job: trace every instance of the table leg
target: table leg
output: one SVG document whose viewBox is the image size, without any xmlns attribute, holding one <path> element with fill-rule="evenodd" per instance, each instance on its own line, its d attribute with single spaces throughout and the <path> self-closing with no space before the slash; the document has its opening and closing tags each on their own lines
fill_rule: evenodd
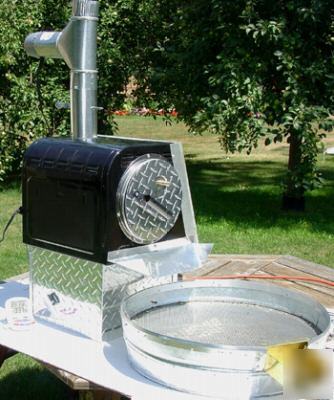
<svg viewBox="0 0 334 400">
<path fill-rule="evenodd" d="M 1 368 L 5 360 L 16 354 L 16 352 L 15 351 L 4 346 L 0 345 L 0 368 Z"/>
</svg>

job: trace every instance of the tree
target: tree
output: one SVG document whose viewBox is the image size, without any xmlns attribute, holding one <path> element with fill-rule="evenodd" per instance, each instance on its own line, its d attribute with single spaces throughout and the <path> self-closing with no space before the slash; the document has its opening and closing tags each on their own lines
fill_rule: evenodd
<svg viewBox="0 0 334 400">
<path fill-rule="evenodd" d="M 220 142 L 226 151 L 252 151 L 260 139 L 265 139 L 265 143 L 288 141 L 290 150 L 283 202 L 285 208 L 302 209 L 304 205 L 304 193 L 320 184 L 321 178 L 316 166 L 318 147 L 325 133 L 333 128 L 334 63 L 333 58 L 334 30 L 334 3 L 329 0 L 280 0 L 273 2 L 266 0 L 136 0 L 101 0 L 101 16 L 99 28 L 99 101 L 106 111 L 100 114 L 100 133 L 110 129 L 109 109 L 122 105 L 124 98 L 123 90 L 130 77 L 134 75 L 139 85 L 136 93 L 138 104 L 154 105 L 160 108 L 176 108 L 180 119 L 186 123 L 192 132 L 200 133 L 207 130 L 219 136 Z M 68 70 L 60 60 L 46 60 L 46 67 L 36 73 L 37 63 L 25 56 L 22 44 L 25 36 L 32 31 L 44 29 L 61 29 L 66 23 L 70 10 L 67 0 L 60 1 L 38 0 L 10 1 L 0 0 L 0 35 L 5 38 L 0 45 L 0 178 L 17 169 L 23 150 L 32 139 L 42 135 L 69 132 L 68 113 L 54 109 L 55 100 L 67 100 Z M 35 88 L 37 75 L 39 78 L 44 105 L 42 114 Z"/>
<path fill-rule="evenodd" d="M 334 3 L 329 0 L 298 0 L 273 2 L 264 0 L 210 0 L 176 1 L 124 0 L 105 7 L 105 15 L 109 15 L 110 35 L 126 66 L 136 78 L 139 84 L 137 95 L 140 102 L 154 102 L 160 107 L 176 107 L 182 120 L 195 132 L 210 131 L 220 136 L 220 142 L 226 151 L 251 151 L 264 136 L 266 144 L 287 140 L 289 144 L 288 172 L 284 188 L 283 207 L 289 209 L 304 209 L 304 192 L 313 189 L 321 180 L 316 164 L 319 143 L 324 136 L 324 132 L 332 129 L 334 74 L 333 50 L 334 38 Z"/>
<path fill-rule="evenodd" d="M 69 111 L 65 109 L 59 109 L 54 105 L 59 102 L 69 103 L 69 70 L 63 61 L 50 59 L 39 61 L 27 56 L 23 47 L 25 37 L 31 32 L 43 30 L 61 30 L 67 22 L 71 13 L 71 3 L 67 0 L 0 0 L 0 151 L 0 183 L 10 177 L 19 175 L 24 151 L 32 141 L 40 137 L 56 135 L 68 135 L 70 131 L 70 118 Z M 116 51 L 107 42 L 105 47 L 100 48 L 103 73 L 110 78 L 102 77 L 101 81 L 102 85 L 101 89 L 114 93 L 121 91 L 127 79 L 121 70 L 109 65 L 108 61 Z M 108 96 L 100 96 L 101 105 L 107 109 L 120 103 L 118 96 Z M 102 125 L 105 133 L 109 113 L 105 112 L 102 116 Z M 107 88 L 102 82 L 108 83 Z"/>
<path fill-rule="evenodd" d="M 69 8 L 66 1 L 51 4 L 46 1 L 39 0 L 11 1 L 0 0 L 0 71 L 0 182 L 12 174 L 17 174 L 20 168 L 23 153 L 31 141 L 41 136 L 50 136 L 56 131 L 60 134 L 64 134 L 69 126 L 67 118 L 63 118 L 63 114 L 53 106 L 56 100 L 67 100 L 68 73 L 64 73 L 67 67 L 52 60 L 47 62 L 44 68 L 37 62 L 26 56 L 23 47 L 24 38 L 29 33 L 43 28 L 53 30 L 60 26 L 69 14 Z M 40 92 L 41 101 L 38 100 L 36 84 Z"/>
</svg>

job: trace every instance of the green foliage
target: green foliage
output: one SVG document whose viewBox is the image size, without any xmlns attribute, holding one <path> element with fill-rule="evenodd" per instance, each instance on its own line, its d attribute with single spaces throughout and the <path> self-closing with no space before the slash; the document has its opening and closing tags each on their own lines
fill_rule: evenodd
<svg viewBox="0 0 334 400">
<path fill-rule="evenodd" d="M 133 117 L 121 117 L 117 119 L 121 135 L 157 138 L 168 140 L 181 140 L 188 155 L 188 170 L 200 239 L 203 243 L 214 243 L 214 253 L 235 254 L 290 254 L 311 261 L 334 267 L 334 219 L 334 203 L 328 200 L 334 198 L 334 157 L 327 157 L 321 161 L 320 166 L 328 183 L 308 196 L 308 211 L 304 214 L 282 213 L 279 207 L 279 191 L 277 187 L 285 168 L 285 147 L 278 145 L 277 147 L 269 146 L 265 152 L 261 146 L 255 150 L 251 158 L 238 154 L 220 160 L 220 150 L 214 146 L 215 136 L 190 136 L 182 123 L 173 127 L 166 127 L 159 117 L 155 122 L 152 118 Z M 54 379 L 26 357 L 17 355 L 5 362 L 0 372 L 1 399 L 12 400 L 61 400 L 68 399 L 69 395 L 61 381 Z M 27 271 L 26 249 L 21 240 L 21 221 L 18 217 L 8 231 L 7 240 L 0 245 L 0 280 Z M 21 204 L 21 194 L 19 188 L 0 191 L 0 226 L 4 226 L 14 209 Z"/>
<path fill-rule="evenodd" d="M 289 172 L 286 182 L 286 190 L 301 192 L 314 188 L 320 181 L 316 166 L 318 148 L 324 132 L 332 129 L 334 74 L 333 50 L 334 38 L 334 3 L 330 0 L 296 0 L 271 2 L 263 0 L 195 0 L 191 1 L 161 0 L 119 0 L 112 2 L 100 0 L 101 14 L 98 37 L 99 103 L 106 111 L 100 115 L 100 133 L 115 129 L 109 111 L 122 105 L 124 101 L 124 89 L 131 75 L 137 80 L 136 102 L 139 106 L 155 104 L 157 108 L 176 108 L 180 117 L 194 133 L 209 131 L 218 135 L 225 151 L 251 151 L 263 137 L 266 144 L 287 140 L 295 144 L 290 147 Z M 44 110 L 41 114 L 35 90 L 37 63 L 25 55 L 22 44 L 25 36 L 30 32 L 43 29 L 61 29 L 66 23 L 70 10 L 68 1 L 32 0 L 0 0 L 0 35 L 5 39 L 0 42 L 0 179 L 17 169 L 24 149 L 33 138 L 48 134 L 66 134 L 69 130 L 69 112 L 55 110 L 55 100 L 67 101 L 68 71 L 63 62 L 48 60 L 38 74 L 41 82 Z"/>
<path fill-rule="evenodd" d="M 23 154 L 28 145 L 38 137 L 70 134 L 70 118 L 69 111 L 63 109 L 59 110 L 54 106 L 57 101 L 69 103 L 69 69 L 62 60 L 46 60 L 42 63 L 26 55 L 23 46 L 25 37 L 31 32 L 43 30 L 61 30 L 67 22 L 71 13 L 70 0 L 0 0 L 0 75 L 0 182 L 11 176 L 19 173 Z M 115 129 L 115 124 L 108 110 L 120 106 L 124 100 L 123 90 L 131 73 L 131 65 L 124 46 L 114 41 L 113 36 L 114 31 L 121 27 L 114 9 L 110 6 L 107 0 L 101 2 L 101 22 L 99 32 L 99 67 L 100 71 L 99 104 L 107 111 L 100 113 L 99 129 L 102 134 Z M 37 85 L 40 89 L 41 101 L 38 97 Z"/>
<path fill-rule="evenodd" d="M 137 95 L 141 102 L 154 100 L 161 107 L 176 107 L 181 117 L 195 133 L 207 131 L 220 135 L 221 143 L 225 150 L 232 152 L 246 150 L 250 152 L 262 137 L 266 137 L 266 144 L 296 138 L 297 145 L 291 148 L 286 190 L 290 192 L 312 189 L 320 180 L 316 168 L 317 149 L 323 134 L 320 128 L 326 131 L 332 130 L 333 122 L 330 116 L 333 112 L 334 66 L 332 54 L 334 39 L 334 3 L 329 0 L 301 0 L 269 2 L 262 0 L 195 0 L 190 3 L 185 1 L 144 1 L 123 0 L 109 6 L 115 16 L 116 31 L 113 37 L 121 55 L 126 54 L 126 65 L 132 64 L 132 72 L 140 84 Z"/>
<path fill-rule="evenodd" d="M 68 2 L 49 2 L 41 0 L 10 1 L 0 0 L 0 57 L 0 181 L 19 170 L 23 153 L 29 143 L 36 138 L 54 133 L 65 134 L 68 130 L 68 117 L 54 107 L 54 103 L 58 100 L 68 101 L 68 72 L 64 63 L 58 63 L 51 60 L 46 61 L 44 68 L 38 68 L 37 62 L 27 57 L 23 49 L 24 39 L 29 32 L 44 29 L 53 29 L 62 25 L 69 12 Z M 39 79 L 43 104 L 40 104 L 37 97 L 36 86 L 37 79 Z"/>
</svg>

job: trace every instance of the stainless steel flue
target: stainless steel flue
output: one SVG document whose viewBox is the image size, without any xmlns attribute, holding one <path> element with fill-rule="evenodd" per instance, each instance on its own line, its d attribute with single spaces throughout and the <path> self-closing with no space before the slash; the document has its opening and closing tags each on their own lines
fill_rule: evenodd
<svg viewBox="0 0 334 400">
<path fill-rule="evenodd" d="M 49 58 L 59 58 L 64 60 L 71 70 L 70 99 L 71 99 L 71 131 L 73 138 L 77 138 L 85 140 L 89 140 L 97 136 L 97 75 L 96 58 L 97 36 L 97 28 L 99 9 L 98 1 L 88 0 L 73 0 L 73 7 L 72 16 L 69 22 L 62 32 L 38 32 L 28 35 L 25 41 L 25 49 L 28 55 L 38 58 L 42 57 Z"/>
</svg>

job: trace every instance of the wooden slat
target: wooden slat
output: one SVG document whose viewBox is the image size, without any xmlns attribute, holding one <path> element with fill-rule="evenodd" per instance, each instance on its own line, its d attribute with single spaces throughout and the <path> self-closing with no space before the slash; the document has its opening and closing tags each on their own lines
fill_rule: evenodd
<svg viewBox="0 0 334 400">
<path fill-rule="evenodd" d="M 231 260 L 224 258 L 220 258 L 216 257 L 210 260 L 201 268 L 191 272 L 185 274 L 182 276 L 186 279 L 190 277 L 203 276 L 215 276 L 235 274 L 251 274 L 255 273 L 262 268 L 270 263 L 269 259 L 258 260 L 254 259 L 250 260 Z"/>
<path fill-rule="evenodd" d="M 264 260 L 273 261 L 283 256 L 279 255 L 265 255 L 259 254 L 261 255 L 247 254 L 223 254 L 225 255 L 217 254 L 213 254 L 208 258 L 212 259 L 216 258 L 223 259 L 227 259 L 232 261 L 239 260 L 241 261 L 246 260 Z"/>
<path fill-rule="evenodd" d="M 42 363 L 44 366 L 46 368 L 54 375 L 72 389 L 75 390 L 104 390 L 99 386 L 94 384 L 84 379 L 73 374 L 63 370 L 55 367 L 46 363 Z"/>
<path fill-rule="evenodd" d="M 296 275 L 306 277 L 310 277 L 314 278 L 315 276 L 299 270 L 296 274 L 296 270 L 290 268 L 284 265 L 277 263 L 273 263 L 263 268 L 263 271 L 267 272 L 273 275 L 277 275 L 296 276 Z M 328 295 L 334 298 L 334 288 L 327 286 L 315 283 L 299 281 L 295 281 L 296 285 L 308 287 Z"/>
<path fill-rule="evenodd" d="M 310 296 L 328 308 L 334 308 L 334 298 L 326 293 L 323 293 L 310 287 L 305 286 L 299 284 L 294 281 L 282 280 L 274 280 L 269 282 L 273 284 L 302 292 Z M 260 271 L 256 274 L 272 276 L 275 275 L 279 275 L 265 271 Z"/>
<path fill-rule="evenodd" d="M 333 298 L 327 295 L 308 287 L 300 285 L 297 285 L 290 281 L 275 281 L 275 284 L 282 286 L 288 287 L 288 288 L 296 290 L 310 296 L 311 297 L 320 303 L 325 307 L 328 308 L 333 308 L 334 304 Z"/>
<path fill-rule="evenodd" d="M 104 390 L 98 390 L 94 391 L 81 391 L 79 394 L 79 400 L 129 400 L 129 398 L 115 392 Z"/>
<path fill-rule="evenodd" d="M 308 287 L 296 284 L 296 282 L 287 280 L 268 280 L 268 282 L 272 283 L 272 284 L 288 288 L 289 289 L 296 290 L 303 293 L 308 295 L 313 298 L 319 302 L 327 308 L 333 308 L 334 306 L 334 301 L 333 297 Z M 256 274 L 263 275 L 271 276 L 274 274 L 271 274 L 265 271 L 260 271 Z"/>
<path fill-rule="evenodd" d="M 247 255 L 243 256 L 237 255 L 225 255 L 220 257 L 216 255 L 212 257 L 210 255 L 210 260 L 216 260 L 218 267 L 214 268 L 214 263 L 208 268 L 203 270 L 203 275 L 210 276 L 220 276 L 238 274 L 247 274 L 282 275 L 294 276 L 292 275 L 319 277 L 327 279 L 334 278 L 334 271 L 327 267 L 312 263 L 294 257 L 286 256 L 262 256 L 262 257 Z M 274 284 L 303 292 L 314 298 L 326 307 L 334 308 L 334 291 L 328 287 L 306 282 L 282 281 L 270 281 Z M 304 261 L 306 266 L 305 271 L 303 270 Z M 282 260 L 283 264 L 280 263 Z"/>
<path fill-rule="evenodd" d="M 239 260 L 234 262 L 234 260 L 230 262 L 207 274 L 207 275 L 212 276 L 234 275 L 235 274 L 252 274 L 259 270 L 269 263 L 267 260 L 262 261 L 258 260 L 256 261 L 254 260 L 246 262 Z"/>
<path fill-rule="evenodd" d="M 324 278 L 330 280 L 334 281 L 334 269 L 325 266 L 320 264 L 318 264 L 305 260 L 292 256 L 287 255 L 275 260 L 280 264 L 284 265 L 298 271 L 301 271 L 316 276 Z"/>
<path fill-rule="evenodd" d="M 186 279 L 186 277 L 199 276 L 203 276 L 207 275 L 213 271 L 214 271 L 230 262 L 229 260 L 222 260 L 218 258 L 216 259 L 210 260 L 205 263 L 202 267 L 194 271 L 187 273 L 183 275 Z"/>
<path fill-rule="evenodd" d="M 75 375 L 57 368 L 45 363 L 42 363 L 49 371 L 73 390 L 79 391 L 79 399 L 82 400 L 128 400 L 129 398 L 119 393 L 113 391 L 107 390 L 86 380 Z"/>
</svg>

